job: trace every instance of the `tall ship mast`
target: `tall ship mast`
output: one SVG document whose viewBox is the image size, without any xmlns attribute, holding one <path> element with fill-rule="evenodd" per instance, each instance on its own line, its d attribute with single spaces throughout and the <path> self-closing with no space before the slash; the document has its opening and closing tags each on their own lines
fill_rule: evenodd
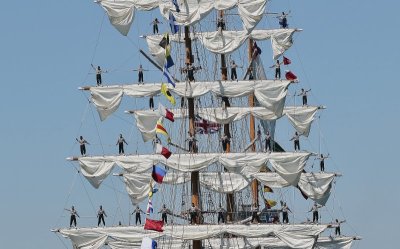
<svg viewBox="0 0 400 249">
<path fill-rule="evenodd" d="M 313 123 L 326 107 L 322 105 L 308 105 L 307 97 L 308 90 L 291 70 L 290 50 L 297 35 L 303 29 L 288 27 L 289 13 L 282 12 L 276 13 L 268 12 L 269 0 L 227 0 L 221 1 L 197 0 L 97 0 L 96 4 L 104 10 L 112 26 L 123 36 L 127 36 L 136 23 L 143 26 L 144 20 L 134 18 L 140 11 L 152 15 L 153 20 L 146 34 L 142 34 L 138 43 L 147 45 L 145 49 L 133 42 L 146 66 L 135 69 L 139 74 L 139 80 L 128 84 L 106 82 L 100 78 L 107 71 L 95 66 L 97 81 L 81 87 L 81 91 L 89 94 L 90 104 L 96 108 L 100 125 L 113 121 L 108 118 L 122 111 L 136 132 L 136 151 L 124 149 L 131 141 L 126 142 L 122 134 L 118 137 L 119 154 L 85 152 L 87 141 L 82 137 L 76 141 L 81 145 L 81 155 L 67 158 L 95 190 L 100 191 L 108 178 L 119 178 L 125 189 L 119 190 L 130 202 L 126 213 L 121 212 L 122 208 L 118 208 L 118 217 L 129 217 L 127 222 L 116 221 L 114 214 L 114 224 L 109 224 L 102 207 L 96 213 L 98 220 L 97 226 L 76 226 L 77 211 L 69 203 L 64 207 L 71 216 L 71 225 L 65 228 L 53 228 L 53 232 L 61 238 L 70 240 L 73 248 L 97 249 L 102 248 L 120 249 L 125 248 L 294 248 L 300 249 L 327 248 L 350 249 L 355 240 L 362 239 L 355 235 L 346 236 L 341 234 L 340 227 L 346 221 L 332 216 L 321 220 L 321 213 L 329 213 L 329 200 L 340 173 L 324 171 L 324 161 L 331 156 L 322 152 L 320 145 L 317 151 L 300 149 L 300 141 L 309 137 Z M 277 136 L 277 124 L 285 121 L 288 132 L 284 138 Z M 275 19 L 273 28 L 260 28 L 269 16 Z M 123 110 L 123 99 L 134 99 L 136 103 Z M 143 72 L 147 78 L 150 73 L 159 82 L 143 82 Z M 284 145 L 288 139 L 293 140 L 295 149 Z M 168 32 L 158 33 L 162 24 Z M 143 103 L 148 101 L 149 108 L 143 109 Z"/>
</svg>

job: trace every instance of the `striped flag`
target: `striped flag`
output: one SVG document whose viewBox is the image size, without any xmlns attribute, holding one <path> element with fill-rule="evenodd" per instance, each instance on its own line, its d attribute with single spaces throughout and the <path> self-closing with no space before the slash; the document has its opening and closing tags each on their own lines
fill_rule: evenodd
<svg viewBox="0 0 400 249">
<path fill-rule="evenodd" d="M 180 10 L 177 0 L 172 0 L 172 2 L 176 9 L 176 13 L 177 11 L 179 14 Z"/>
<path fill-rule="evenodd" d="M 168 138 L 169 136 L 168 132 L 167 132 L 162 123 L 162 121 L 163 117 L 162 117 L 157 121 L 156 128 L 156 133 L 162 134 L 163 135 Z"/>
<path fill-rule="evenodd" d="M 170 10 L 169 15 L 169 23 L 171 30 L 172 33 L 175 34 L 179 31 L 179 27 L 176 23 L 176 20 L 174 16 Z"/>
<path fill-rule="evenodd" d="M 154 240 L 148 237 L 144 237 L 142 241 L 140 249 L 157 249 L 157 242 Z"/>
<path fill-rule="evenodd" d="M 166 60 L 165 65 L 166 63 L 166 68 L 169 68 L 173 66 L 174 64 L 174 62 L 171 56 L 171 46 L 169 45 L 168 44 L 165 48 L 165 56 Z"/>
<path fill-rule="evenodd" d="M 156 153 L 159 154 L 163 155 L 167 160 L 171 155 L 172 154 L 167 148 L 162 146 L 160 143 L 156 143 Z"/>
<path fill-rule="evenodd" d="M 165 175 L 166 175 L 166 171 L 162 168 L 158 166 L 154 165 L 153 164 L 152 177 L 157 183 L 161 184 Z"/>
<path fill-rule="evenodd" d="M 164 65 L 163 74 L 166 78 L 169 84 L 171 84 L 175 89 L 175 82 L 168 69 L 168 63 L 167 61 Z"/>
<path fill-rule="evenodd" d="M 159 114 L 169 120 L 173 122 L 174 122 L 174 113 L 173 113 L 162 105 L 163 104 L 159 103 Z"/>
<path fill-rule="evenodd" d="M 152 214 L 154 210 L 153 209 L 152 201 L 150 197 L 149 199 L 146 211 L 146 212 L 148 216 L 151 212 Z"/>
</svg>

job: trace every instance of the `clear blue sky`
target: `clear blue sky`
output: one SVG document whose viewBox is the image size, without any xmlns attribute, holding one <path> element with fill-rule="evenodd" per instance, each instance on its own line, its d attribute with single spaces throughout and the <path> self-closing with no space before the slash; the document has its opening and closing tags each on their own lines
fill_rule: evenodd
<svg viewBox="0 0 400 249">
<path fill-rule="evenodd" d="M 3 3 L 0 18 L 0 78 L 2 90 L 0 101 L 1 119 L 0 126 L 1 166 L 2 170 L 0 184 L 1 248 L 39 248 L 43 249 L 64 248 L 63 244 L 50 232 L 51 228 L 66 225 L 68 217 L 60 216 L 65 205 L 80 204 L 80 212 L 88 213 L 101 202 L 119 201 L 108 187 L 95 191 L 78 177 L 72 189 L 76 173 L 71 164 L 65 161 L 66 156 L 76 155 L 79 150 L 73 139 L 80 134 L 88 134 L 96 141 L 96 124 L 106 145 L 112 146 L 119 132 L 132 135 L 131 119 L 122 114 L 100 125 L 96 112 L 92 115 L 83 94 L 76 89 L 81 85 L 93 83 L 94 75 L 88 74 L 92 60 L 106 68 L 137 68 L 137 48 L 128 40 L 114 30 L 105 17 L 96 52 L 95 49 L 104 11 L 91 1 L 7 1 Z M 288 21 L 294 26 L 305 29 L 296 39 L 296 47 L 291 49 L 291 53 L 301 59 L 301 85 L 312 88 L 311 101 L 329 106 L 322 119 L 324 136 L 337 168 L 345 175 L 338 181 L 336 193 L 351 229 L 344 226 L 347 235 L 355 231 L 365 239 L 358 243 L 358 248 L 396 248 L 398 232 L 400 201 L 398 197 L 400 168 L 397 161 L 400 123 L 399 84 L 397 75 L 400 58 L 400 41 L 398 12 L 400 5 L 397 1 L 353 1 L 320 1 L 315 0 L 291 1 L 273 1 L 274 11 L 291 9 L 293 18 Z M 105 80 L 116 82 L 133 82 L 134 73 L 106 74 Z M 150 17 L 143 19 L 137 18 L 133 28 L 150 31 Z M 138 42 L 133 33 L 129 35 L 134 42 Z M 106 151 L 113 151 L 116 147 L 105 147 Z M 84 185 L 92 198 L 88 200 Z M 99 149 L 95 142 L 91 150 Z M 153 12 L 153 17 L 159 16 L 158 12 Z M 120 184 L 116 180 L 108 184 Z M 140 140 L 131 146 L 140 144 Z"/>
</svg>

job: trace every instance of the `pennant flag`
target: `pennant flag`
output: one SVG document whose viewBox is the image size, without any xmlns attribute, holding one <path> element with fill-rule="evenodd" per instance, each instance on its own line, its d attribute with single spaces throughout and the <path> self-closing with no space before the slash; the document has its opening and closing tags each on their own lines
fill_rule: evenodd
<svg viewBox="0 0 400 249">
<path fill-rule="evenodd" d="M 297 78 L 297 76 L 293 73 L 290 71 L 286 71 L 286 72 L 285 76 L 287 80 L 296 80 Z"/>
<path fill-rule="evenodd" d="M 154 209 L 153 211 L 152 201 L 150 197 L 149 199 L 146 211 L 147 214 L 153 213 Z"/>
<path fill-rule="evenodd" d="M 174 65 L 174 62 L 170 54 L 170 45 L 167 45 L 165 48 L 165 56 L 166 60 L 165 65 L 166 63 L 166 68 L 170 68 L 171 67 Z"/>
<path fill-rule="evenodd" d="M 145 236 L 142 240 L 141 247 L 141 249 L 157 249 L 157 242 L 154 240 L 150 238 L 146 237 Z"/>
<path fill-rule="evenodd" d="M 167 63 L 165 63 L 164 66 L 163 74 L 166 78 L 169 84 L 171 84 L 175 89 L 175 83 L 173 78 L 170 74 L 167 66 Z"/>
<path fill-rule="evenodd" d="M 268 192 L 273 193 L 273 192 L 272 188 L 268 187 L 270 186 L 264 185 L 264 192 Z"/>
<path fill-rule="evenodd" d="M 163 232 L 163 228 L 162 228 L 164 224 L 163 221 L 148 219 L 147 217 L 144 227 L 145 230 L 152 230 L 160 232 Z"/>
<path fill-rule="evenodd" d="M 179 31 L 179 27 L 176 23 L 176 20 L 174 16 L 170 10 L 169 15 L 169 25 L 171 29 L 171 31 L 174 35 L 175 34 Z"/>
<path fill-rule="evenodd" d="M 173 122 L 174 122 L 174 113 L 173 113 L 166 108 L 160 103 L 159 104 L 159 114 L 169 120 Z"/>
<path fill-rule="evenodd" d="M 163 37 L 159 44 L 159 46 L 160 46 L 165 49 L 168 44 L 169 46 L 169 35 L 167 32 Z"/>
<path fill-rule="evenodd" d="M 283 57 L 283 63 L 284 65 L 288 65 L 291 64 L 291 60 L 288 58 L 284 56 Z"/>
<path fill-rule="evenodd" d="M 265 203 L 265 205 L 267 208 L 268 209 L 269 209 L 275 206 L 277 203 L 276 201 L 267 199 L 264 199 Z"/>
<path fill-rule="evenodd" d="M 167 137 L 168 139 L 169 135 L 168 132 L 167 132 L 162 123 L 162 117 L 157 121 L 156 128 L 156 133 L 162 134 L 163 135 Z"/>
<path fill-rule="evenodd" d="M 172 153 L 166 148 L 161 145 L 162 144 L 157 143 L 156 146 L 156 153 L 163 155 L 167 160 L 171 155 Z"/>
<path fill-rule="evenodd" d="M 157 183 L 161 184 L 165 175 L 166 175 L 166 171 L 162 168 L 158 166 L 153 165 L 152 176 L 152 177 Z"/>
<path fill-rule="evenodd" d="M 180 10 L 177 0 L 172 0 L 172 2 L 176 9 L 176 13 L 177 11 L 179 14 Z"/>
<path fill-rule="evenodd" d="M 172 105 L 175 105 L 176 103 L 175 99 L 171 94 L 168 89 L 167 85 L 163 83 L 162 82 L 161 88 L 161 92 L 169 101 Z"/>
</svg>

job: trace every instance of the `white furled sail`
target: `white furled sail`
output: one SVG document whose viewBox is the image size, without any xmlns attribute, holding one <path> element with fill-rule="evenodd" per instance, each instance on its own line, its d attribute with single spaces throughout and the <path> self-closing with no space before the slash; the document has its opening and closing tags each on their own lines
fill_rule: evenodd
<svg viewBox="0 0 400 249">
<path fill-rule="evenodd" d="M 248 249 L 255 248 L 261 246 L 265 248 L 280 249 L 292 249 L 288 245 L 283 242 L 278 238 L 273 237 L 255 238 L 234 238 L 223 237 L 219 238 L 213 238 L 207 240 L 207 244 L 211 246 L 211 248 L 216 248 L 243 249 Z M 319 237 L 316 243 L 315 248 L 322 249 L 350 249 L 353 242 L 355 238 L 353 237 L 342 236 L 340 237 Z M 158 239 L 158 246 L 162 248 L 167 247 L 171 249 L 188 249 L 192 248 L 191 241 L 186 241 L 178 239 L 168 240 Z M 142 242 L 131 242 L 109 241 L 108 244 L 112 249 L 139 248 L 141 243 Z"/>
<path fill-rule="evenodd" d="M 334 180 L 335 174 L 317 173 L 310 173 L 308 174 L 304 174 L 302 175 L 298 184 L 299 187 L 307 196 L 321 205 L 325 205 L 329 198 L 333 180 Z"/>
<path fill-rule="evenodd" d="M 308 137 L 310 132 L 311 124 L 312 123 L 314 119 L 318 109 L 321 109 L 321 107 L 311 106 L 303 106 L 299 107 L 285 107 L 284 112 L 284 114 L 289 120 L 298 133 L 306 137 Z"/>
<path fill-rule="evenodd" d="M 273 111 L 263 107 L 229 107 L 225 108 L 200 108 L 196 109 L 195 114 L 201 118 L 210 122 L 221 124 L 228 124 L 242 119 L 249 115 L 252 115 L 260 120 L 269 121 L 275 120 L 281 117 L 276 115 Z M 282 114 L 287 116 L 290 122 L 299 134 L 301 134 L 307 137 L 310 131 L 311 125 L 317 112 L 322 107 L 308 106 L 302 106 L 300 107 L 285 107 Z M 136 120 L 136 124 L 142 135 L 143 141 L 149 141 L 155 138 L 156 135 L 155 128 L 157 121 L 161 116 L 161 114 L 152 110 L 142 110 L 138 111 L 129 111 L 129 113 L 133 113 Z M 177 119 L 185 118 L 189 117 L 187 109 L 171 109 L 170 111 L 174 113 L 174 118 Z"/>
<path fill-rule="evenodd" d="M 299 180 L 298 185 L 302 192 L 308 196 L 311 199 L 324 206 L 330 195 L 331 185 L 335 177 L 335 173 L 325 173 L 321 172 L 319 173 L 302 173 Z M 260 182 L 260 183 L 268 186 L 272 188 L 281 188 L 286 187 L 291 185 L 283 179 L 279 174 L 275 173 L 257 173 L 252 176 Z"/>
<path fill-rule="evenodd" d="M 109 175 L 113 167 L 117 165 L 126 171 L 132 173 L 142 173 L 148 171 L 156 164 L 161 164 L 181 172 L 191 172 L 200 170 L 218 162 L 231 172 L 237 173 L 247 178 L 254 174 L 259 172 L 260 168 L 269 162 L 277 173 L 291 185 L 297 186 L 302 172 L 308 159 L 313 153 L 303 152 L 294 153 L 288 152 L 286 153 L 209 153 L 187 154 L 173 154 L 169 159 L 165 159 L 162 155 L 143 155 L 121 156 L 110 156 L 82 157 L 78 158 L 82 173 L 86 177 L 93 187 L 98 188 L 103 180 Z"/>
<path fill-rule="evenodd" d="M 210 190 L 221 193 L 231 193 L 240 191 L 247 187 L 250 183 L 248 179 L 239 174 L 226 172 L 201 172 L 199 175 L 199 184 Z M 123 180 L 125 183 L 127 191 L 133 205 L 135 205 L 146 199 L 149 192 L 150 191 L 151 173 L 148 172 L 144 173 L 132 173 L 122 174 Z M 169 185 L 177 185 L 192 181 L 189 172 L 169 172 L 164 178 L 162 183 Z"/>
<path fill-rule="evenodd" d="M 175 23 L 178 25 L 191 25 L 196 23 L 208 15 L 213 9 L 220 10 L 227 10 L 237 7 L 239 15 L 242 20 L 244 29 L 250 32 L 258 23 L 262 19 L 267 1 L 268 0 L 191 0 L 177 1 L 181 12 L 177 12 L 171 1 L 153 0 L 97 0 L 96 2 L 100 4 L 106 12 L 112 25 L 123 35 L 127 35 L 133 22 L 136 9 L 148 11 L 159 7 L 161 13 L 167 21 L 169 18 L 169 13 L 172 12 L 176 20 Z"/>
<path fill-rule="evenodd" d="M 317 243 L 319 249 L 350 249 L 355 238 L 354 237 L 350 237 L 343 236 L 339 237 L 319 237 Z"/>
<path fill-rule="evenodd" d="M 255 179 L 264 185 L 266 185 L 272 188 L 283 188 L 291 186 L 291 184 L 284 180 L 278 173 L 268 172 L 262 172 L 254 174 L 248 179 L 240 174 L 227 172 L 199 172 L 199 181 L 200 185 L 210 190 L 221 193 L 231 193 L 240 191 L 250 185 L 252 179 Z M 329 197 L 331 188 L 331 184 L 335 177 L 335 173 L 301 173 L 300 180 L 298 185 L 302 192 L 306 194 L 311 199 L 322 205 L 324 205 Z M 146 198 L 150 190 L 150 183 L 152 178 L 150 172 L 144 173 L 131 173 L 121 174 L 126 185 L 126 189 L 134 206 L 135 205 Z M 189 172 L 170 172 L 163 178 L 163 184 L 174 185 L 184 184 L 191 181 L 191 177 Z"/>
<path fill-rule="evenodd" d="M 199 97 L 208 93 L 213 93 L 219 96 L 225 96 L 231 98 L 247 96 L 253 93 L 261 105 L 280 117 L 282 114 L 287 93 L 288 86 L 292 81 L 284 80 L 253 80 L 251 81 L 218 81 L 204 82 L 182 83 L 177 83 L 175 88 L 170 88 L 169 91 L 181 97 L 192 98 Z M 119 107 L 123 95 L 134 97 L 146 97 L 160 94 L 161 88 L 161 83 L 151 83 L 143 85 L 125 85 L 101 87 L 90 87 L 92 97 L 92 101 L 96 107 L 101 119 L 103 120 Z"/>
<path fill-rule="evenodd" d="M 172 239 L 189 240 L 199 240 L 217 237 L 224 234 L 231 234 L 240 237 L 252 238 L 275 237 L 290 248 L 307 249 L 312 249 L 316 242 L 317 238 L 327 227 L 327 225 L 311 225 L 307 224 L 301 225 L 262 224 L 254 225 L 225 224 L 223 225 L 194 225 L 190 226 L 184 225 L 164 226 L 164 232 L 153 232 L 148 230 L 144 230 L 143 227 L 115 227 L 93 228 L 67 229 L 61 229 L 57 231 L 62 235 L 69 237 L 73 244 L 74 248 L 86 248 L 97 249 L 110 241 L 128 244 L 141 242 L 144 236 L 154 239 L 163 237 Z M 88 245 L 92 245 L 89 247 L 84 247 Z M 90 243 L 97 242 L 94 244 Z"/>
<path fill-rule="evenodd" d="M 228 54 L 233 52 L 239 48 L 249 39 L 258 41 L 270 39 L 273 53 L 273 58 L 276 59 L 280 57 L 283 53 L 291 47 L 293 43 L 292 38 L 294 33 L 300 31 L 299 29 L 272 29 L 270 30 L 253 30 L 250 34 L 246 30 L 238 31 L 227 31 L 199 32 L 195 34 L 191 33 L 190 36 L 193 40 L 198 40 L 203 44 L 204 48 L 213 53 L 220 54 Z M 160 46 L 159 44 L 163 37 L 163 35 L 147 35 L 146 40 L 150 53 L 152 54 L 159 65 L 163 65 L 165 58 L 165 49 Z M 170 41 L 183 43 L 184 41 L 178 34 L 168 36 Z"/>
</svg>

